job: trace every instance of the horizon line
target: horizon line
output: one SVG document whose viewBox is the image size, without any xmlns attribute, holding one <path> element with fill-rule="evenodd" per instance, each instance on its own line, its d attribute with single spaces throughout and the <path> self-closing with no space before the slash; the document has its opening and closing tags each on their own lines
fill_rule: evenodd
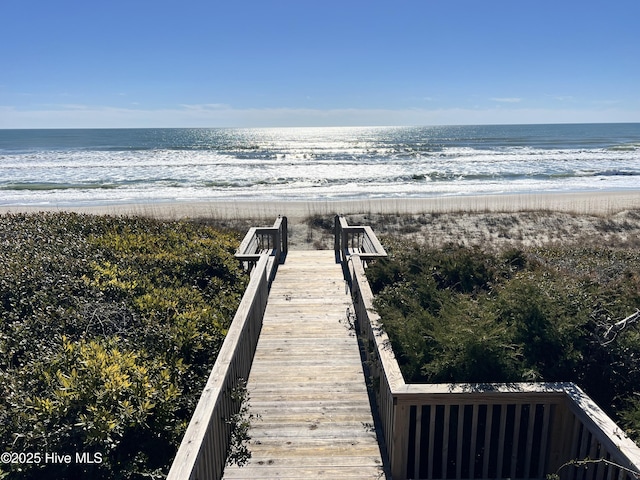
<svg viewBox="0 0 640 480">
<path fill-rule="evenodd" d="M 140 130 L 173 129 L 210 130 L 217 129 L 221 130 L 226 129 L 232 130 L 245 129 L 313 129 L 370 128 L 422 128 L 445 127 L 467 127 L 490 126 L 532 126 L 575 125 L 631 125 L 640 124 L 640 121 L 618 121 L 584 122 L 558 121 L 560 122 L 533 122 L 511 123 L 495 122 L 497 123 L 455 123 L 433 124 L 393 125 L 306 125 L 299 126 L 293 125 L 269 126 L 213 126 L 209 127 L 197 126 L 174 126 L 122 127 L 21 127 L 14 128 L 8 127 L 0 127 L 0 131 L 37 130 Z"/>
</svg>

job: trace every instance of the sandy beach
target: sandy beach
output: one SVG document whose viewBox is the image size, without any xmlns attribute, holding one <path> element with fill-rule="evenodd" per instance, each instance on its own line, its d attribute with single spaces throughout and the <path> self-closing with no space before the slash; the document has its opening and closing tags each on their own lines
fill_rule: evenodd
<svg viewBox="0 0 640 480">
<path fill-rule="evenodd" d="M 331 229 L 333 216 L 339 214 L 347 216 L 351 224 L 369 224 L 379 236 L 398 235 L 433 245 L 451 242 L 485 247 L 542 245 L 555 242 L 594 241 L 612 245 L 629 242 L 640 237 L 640 191 L 610 192 L 435 197 L 416 199 L 366 199 L 355 201 L 236 201 L 129 204 L 66 207 L 22 206 L 0 207 L 0 213 L 55 211 L 71 211 L 92 214 L 147 216 L 168 220 L 189 219 L 200 220 L 244 230 L 250 226 L 269 225 L 280 215 L 289 217 L 289 244 L 292 249 L 332 248 L 333 240 Z"/>
<path fill-rule="evenodd" d="M 82 213 L 120 215 L 140 215 L 166 219 L 192 218 L 241 219 L 274 219 L 279 215 L 286 216 L 294 223 L 315 215 L 356 214 L 418 214 L 429 213 L 550 211 L 594 215 L 608 215 L 640 208 L 640 190 L 634 191 L 565 193 L 561 194 L 534 194 L 466 196 L 450 196 L 426 198 L 376 198 L 357 200 L 278 201 L 248 200 L 241 201 L 140 203 L 91 206 L 0 206 L 0 213 L 52 211 L 73 211 Z"/>
</svg>

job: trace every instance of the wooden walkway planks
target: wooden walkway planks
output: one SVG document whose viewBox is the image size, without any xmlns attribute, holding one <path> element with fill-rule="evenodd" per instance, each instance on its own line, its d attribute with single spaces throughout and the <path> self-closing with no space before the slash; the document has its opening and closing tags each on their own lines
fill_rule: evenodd
<svg viewBox="0 0 640 480">
<path fill-rule="evenodd" d="M 374 428 L 357 339 L 347 320 L 347 307 L 353 309 L 349 293 L 344 280 L 341 265 L 336 263 L 334 251 L 289 251 L 285 264 L 281 265 L 271 289 L 262 329 L 247 386 L 251 413 L 260 417 L 252 422 L 250 448 L 253 457 L 245 467 L 228 466 L 224 478 L 230 479 L 253 478 L 335 478 L 374 479 L 384 478 L 381 455 Z"/>
</svg>

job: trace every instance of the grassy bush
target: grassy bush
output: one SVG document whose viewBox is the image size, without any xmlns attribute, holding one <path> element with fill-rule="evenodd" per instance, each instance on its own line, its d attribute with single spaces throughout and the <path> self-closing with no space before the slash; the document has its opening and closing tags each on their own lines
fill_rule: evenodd
<svg viewBox="0 0 640 480">
<path fill-rule="evenodd" d="M 609 413 L 624 424 L 637 439 L 640 432 L 640 321 L 605 337 L 605 333 L 611 325 L 635 312 L 640 306 L 640 253 L 637 249 L 613 249 L 602 246 L 573 245 L 492 252 L 455 245 L 433 248 L 395 240 L 388 242 L 389 257 L 372 265 L 366 273 L 376 296 L 376 305 L 407 382 L 499 382 L 522 381 L 574 381 Z"/>
<path fill-rule="evenodd" d="M 10 452 L 54 452 L 59 454 L 98 453 L 101 463 L 64 465 L 51 463 L 0 465 L 5 473 L 11 468 L 11 478 L 25 479 L 38 478 L 160 478 L 167 472 L 246 285 L 246 279 L 233 255 L 239 239 L 233 235 L 185 222 L 168 223 L 139 218 L 121 218 L 67 214 L 37 214 L 0 216 L 0 425 L 0 446 Z"/>
</svg>

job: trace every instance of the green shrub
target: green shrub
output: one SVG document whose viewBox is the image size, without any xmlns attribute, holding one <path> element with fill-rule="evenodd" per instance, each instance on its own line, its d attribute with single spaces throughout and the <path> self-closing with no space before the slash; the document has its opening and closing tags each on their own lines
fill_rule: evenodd
<svg viewBox="0 0 640 480">
<path fill-rule="evenodd" d="M 102 461 L 96 464 L 76 464 L 2 465 L 3 469 L 11 468 L 11 478 L 95 478 L 100 479 L 161 478 L 169 467 L 248 280 L 233 255 L 238 242 L 238 236 L 187 222 L 161 222 L 148 219 L 66 214 L 0 216 L 0 349 L 0 443 L 7 452 L 99 453 Z"/>
<path fill-rule="evenodd" d="M 432 353 L 429 361 L 423 365 L 421 371 L 423 379 L 432 383 L 451 382 L 507 382 L 519 380 L 521 376 L 521 347 L 515 340 L 515 331 L 509 325 L 497 322 L 472 300 L 459 299 L 456 304 L 450 304 L 437 319 L 430 334 L 433 339 Z"/>
<path fill-rule="evenodd" d="M 367 276 L 376 296 L 375 304 L 407 382 L 500 382 L 523 381 L 574 381 L 609 413 L 622 420 L 632 433 L 640 431 L 639 397 L 640 373 L 640 321 L 627 325 L 611 338 L 603 337 L 608 328 L 640 307 L 640 252 L 633 249 L 624 250 L 576 245 L 495 252 L 453 245 L 435 248 L 392 240 L 388 244 L 389 257 L 378 261 L 368 269 Z"/>
</svg>

